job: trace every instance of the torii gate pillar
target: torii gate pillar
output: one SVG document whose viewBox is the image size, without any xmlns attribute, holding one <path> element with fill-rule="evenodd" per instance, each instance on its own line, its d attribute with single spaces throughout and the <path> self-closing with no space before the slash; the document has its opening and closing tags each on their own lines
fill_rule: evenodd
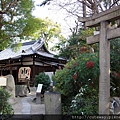
<svg viewBox="0 0 120 120">
<path fill-rule="evenodd" d="M 100 39 L 99 44 L 100 42 L 99 49 L 100 51 L 99 56 L 100 72 L 99 87 L 99 114 L 109 114 L 109 104 L 110 100 L 109 102 L 110 98 L 109 100 L 110 96 L 110 42 L 107 38 L 107 28 L 108 22 L 106 21 L 102 21 L 100 24 Z"/>
</svg>

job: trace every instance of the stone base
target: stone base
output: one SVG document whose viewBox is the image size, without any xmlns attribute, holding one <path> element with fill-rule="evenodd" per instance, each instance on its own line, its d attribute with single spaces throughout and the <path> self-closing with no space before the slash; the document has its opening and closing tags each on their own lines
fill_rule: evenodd
<svg viewBox="0 0 120 120">
<path fill-rule="evenodd" d="M 45 110 L 45 114 L 61 114 L 61 94 L 56 92 L 45 92 L 44 96 Z"/>
<path fill-rule="evenodd" d="M 15 86 L 16 90 L 15 89 L 16 93 L 16 96 L 18 96 L 22 97 L 27 96 L 27 86 L 25 85 L 17 85 Z"/>
</svg>

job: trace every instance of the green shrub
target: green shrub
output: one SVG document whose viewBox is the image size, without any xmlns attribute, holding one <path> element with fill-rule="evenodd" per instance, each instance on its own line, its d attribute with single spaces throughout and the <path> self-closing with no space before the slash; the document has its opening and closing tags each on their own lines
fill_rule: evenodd
<svg viewBox="0 0 120 120">
<path fill-rule="evenodd" d="M 10 94 L 2 87 L 0 87 L 0 112 L 2 119 L 4 119 L 8 118 L 12 115 L 14 114 L 12 107 L 8 102 L 9 97 L 10 99 Z"/>
<path fill-rule="evenodd" d="M 48 75 L 47 75 L 43 72 L 39 73 L 39 74 L 35 76 L 35 80 L 36 82 L 35 87 L 39 86 L 37 85 L 39 84 L 43 84 L 42 91 L 42 95 L 47 89 L 48 91 L 48 89 L 50 85 L 50 79 Z"/>
</svg>

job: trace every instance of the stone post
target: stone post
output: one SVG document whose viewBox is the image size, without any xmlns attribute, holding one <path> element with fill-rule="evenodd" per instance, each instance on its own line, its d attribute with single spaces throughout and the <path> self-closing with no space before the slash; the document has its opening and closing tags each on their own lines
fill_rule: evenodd
<svg viewBox="0 0 120 120">
<path fill-rule="evenodd" d="M 45 108 L 45 114 L 52 114 L 50 115 L 57 114 L 55 115 L 61 114 L 61 94 L 56 92 L 45 92 L 44 96 Z"/>
</svg>

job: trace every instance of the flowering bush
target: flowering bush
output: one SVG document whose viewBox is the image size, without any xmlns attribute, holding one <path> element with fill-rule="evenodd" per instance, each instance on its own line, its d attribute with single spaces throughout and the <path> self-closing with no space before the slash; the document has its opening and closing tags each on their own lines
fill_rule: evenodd
<svg viewBox="0 0 120 120">
<path fill-rule="evenodd" d="M 96 94 L 93 93 L 92 95 L 93 88 L 94 89 L 98 90 L 98 86 L 99 70 L 98 58 L 98 54 L 94 54 L 93 52 L 92 54 L 86 53 L 82 53 L 84 54 L 79 54 L 76 59 L 73 59 L 69 62 L 66 65 L 62 70 L 57 71 L 55 75 L 54 74 L 53 79 L 56 83 L 55 87 L 57 91 L 59 91 L 61 93 L 62 97 L 62 104 L 64 107 L 65 109 L 67 106 L 67 112 L 71 112 L 68 110 L 70 110 L 71 102 L 76 95 L 79 94 L 79 90 L 82 89 L 80 88 L 87 85 L 89 90 L 87 90 L 82 94 L 84 94 L 82 100 L 86 101 L 85 100 L 86 96 L 87 97 L 91 100 L 90 98 L 94 98 L 92 97 Z M 88 64 L 88 68 L 87 69 L 86 64 Z M 89 94 L 89 92 L 90 90 L 91 92 L 91 94 Z M 66 113 L 66 111 L 63 112 Z M 89 68 L 91 69 L 88 69 Z"/>
</svg>

